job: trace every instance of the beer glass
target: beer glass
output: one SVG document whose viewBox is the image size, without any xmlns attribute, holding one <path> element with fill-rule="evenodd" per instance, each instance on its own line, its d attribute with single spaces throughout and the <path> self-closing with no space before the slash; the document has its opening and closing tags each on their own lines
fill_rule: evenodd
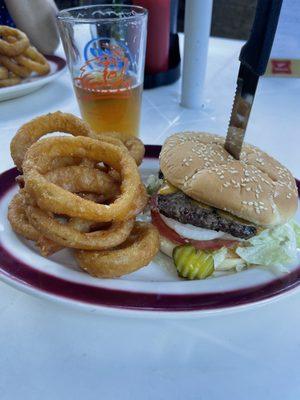
<svg viewBox="0 0 300 400">
<path fill-rule="evenodd" d="M 147 10 L 137 6 L 115 5 L 99 5 L 72 8 L 60 11 L 57 16 L 60 33 L 66 55 L 68 66 L 72 77 L 74 89 L 83 119 L 87 121 L 95 132 L 102 133 L 113 133 L 125 140 L 132 136 L 138 136 L 139 128 L 143 83 L 147 25 Z"/>
</svg>

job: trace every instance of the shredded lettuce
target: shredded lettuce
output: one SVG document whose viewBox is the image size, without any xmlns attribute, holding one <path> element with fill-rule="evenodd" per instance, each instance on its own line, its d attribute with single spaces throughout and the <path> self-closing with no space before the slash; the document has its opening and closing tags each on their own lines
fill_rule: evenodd
<svg viewBox="0 0 300 400">
<path fill-rule="evenodd" d="M 300 226 L 294 221 L 285 224 L 271 229 L 267 229 L 263 231 L 258 235 L 246 241 L 241 245 L 236 248 L 235 252 L 240 258 L 236 257 L 231 251 L 224 247 L 218 250 L 213 252 L 214 264 L 215 271 L 228 271 L 233 270 L 240 271 L 250 265 L 256 265 L 278 267 L 282 267 L 280 271 L 283 271 L 283 266 L 293 262 L 297 256 L 297 248 L 300 248 Z"/>
<path fill-rule="evenodd" d="M 220 267 L 221 267 L 224 261 L 227 256 L 227 251 L 226 247 L 222 247 L 222 248 L 213 252 L 214 264 L 214 266 L 216 270 Z"/>
<path fill-rule="evenodd" d="M 242 259 L 238 257 L 231 254 L 226 247 L 225 247 L 213 252 L 214 263 L 214 267 L 215 271 L 227 271 L 234 270 L 234 269 L 238 272 L 245 268 L 247 266 L 246 262 Z"/>
<path fill-rule="evenodd" d="M 227 251 L 228 252 L 226 247 L 222 247 L 222 248 L 213 252 L 214 265 L 214 269 L 216 270 L 220 270 L 221 269 L 225 259 L 226 259 L 227 255 Z"/>
<path fill-rule="evenodd" d="M 241 246 L 236 249 L 236 253 L 249 264 L 262 265 L 268 266 L 271 265 L 279 266 L 288 264 L 295 260 L 297 255 L 297 245 L 296 236 L 297 234 L 293 225 L 287 222 L 286 224 L 270 229 L 263 230 L 259 235 L 255 236 L 247 241 L 246 246 Z"/>
</svg>

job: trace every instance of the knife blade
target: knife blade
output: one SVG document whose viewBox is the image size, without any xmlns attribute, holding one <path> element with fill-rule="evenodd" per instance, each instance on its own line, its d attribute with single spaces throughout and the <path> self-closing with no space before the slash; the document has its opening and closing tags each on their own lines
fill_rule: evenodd
<svg viewBox="0 0 300 400">
<path fill-rule="evenodd" d="M 236 87 L 236 91 L 233 103 L 232 110 L 225 143 L 225 148 L 235 159 L 239 159 L 251 111 L 259 78 L 265 72 L 270 54 L 277 26 L 281 8 L 282 0 L 258 0 L 256 10 L 254 21 L 250 36 L 246 44 L 242 47 L 239 59 L 241 63 L 239 69 Z"/>
<path fill-rule="evenodd" d="M 254 99 L 259 77 L 250 71 L 245 65 L 241 64 L 238 75 L 236 90 L 227 134 L 225 144 L 225 148 L 235 159 L 239 159 L 250 114 Z"/>
</svg>

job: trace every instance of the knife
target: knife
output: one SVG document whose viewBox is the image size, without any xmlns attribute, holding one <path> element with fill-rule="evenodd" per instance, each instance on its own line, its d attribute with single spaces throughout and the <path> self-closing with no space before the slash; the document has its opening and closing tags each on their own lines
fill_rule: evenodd
<svg viewBox="0 0 300 400">
<path fill-rule="evenodd" d="M 235 159 L 239 159 L 248 122 L 259 78 L 265 72 L 269 58 L 277 26 L 281 8 L 282 0 L 258 0 L 256 10 L 254 21 L 249 39 L 242 48 L 239 56 L 240 66 L 238 74 L 236 89 L 230 120 L 225 143 L 225 148 Z"/>
</svg>

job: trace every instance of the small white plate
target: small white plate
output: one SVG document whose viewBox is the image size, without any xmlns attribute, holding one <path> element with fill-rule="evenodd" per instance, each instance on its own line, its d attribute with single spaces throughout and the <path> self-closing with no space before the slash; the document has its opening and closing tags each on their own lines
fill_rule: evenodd
<svg viewBox="0 0 300 400">
<path fill-rule="evenodd" d="M 252 268 L 235 274 L 220 276 L 205 280 L 186 281 L 178 278 L 171 259 L 160 253 L 147 267 L 118 279 L 96 279 L 81 270 L 76 264 L 71 250 L 64 250 L 59 252 L 47 259 L 40 256 L 33 243 L 23 239 L 13 232 L 7 219 L 7 210 L 9 202 L 18 189 L 15 183 L 15 178 L 18 174 L 14 167 L 0 175 L 0 279 L 21 290 L 62 303 L 80 307 L 93 312 L 97 311 L 139 316 L 161 316 L 166 317 L 175 316 L 198 316 L 219 312 L 230 311 L 263 303 L 273 300 L 283 294 L 290 292 L 300 284 L 300 253 L 295 264 L 288 266 L 290 272 L 279 276 L 274 274 L 271 269 L 263 268 Z M 146 157 L 141 168 L 143 179 L 152 173 L 157 174 L 159 166 L 157 157 L 160 151 L 160 146 L 146 146 Z M 296 218 L 300 220 L 299 212 Z"/>
<path fill-rule="evenodd" d="M 42 87 L 53 80 L 57 79 L 66 69 L 66 62 L 63 58 L 52 55 L 48 55 L 50 56 L 45 56 L 48 61 L 51 69 L 48 75 L 40 76 L 34 75 L 30 77 L 23 80 L 20 84 L 8 87 L 0 88 L 0 101 L 8 100 L 23 96 L 35 91 Z"/>
</svg>

